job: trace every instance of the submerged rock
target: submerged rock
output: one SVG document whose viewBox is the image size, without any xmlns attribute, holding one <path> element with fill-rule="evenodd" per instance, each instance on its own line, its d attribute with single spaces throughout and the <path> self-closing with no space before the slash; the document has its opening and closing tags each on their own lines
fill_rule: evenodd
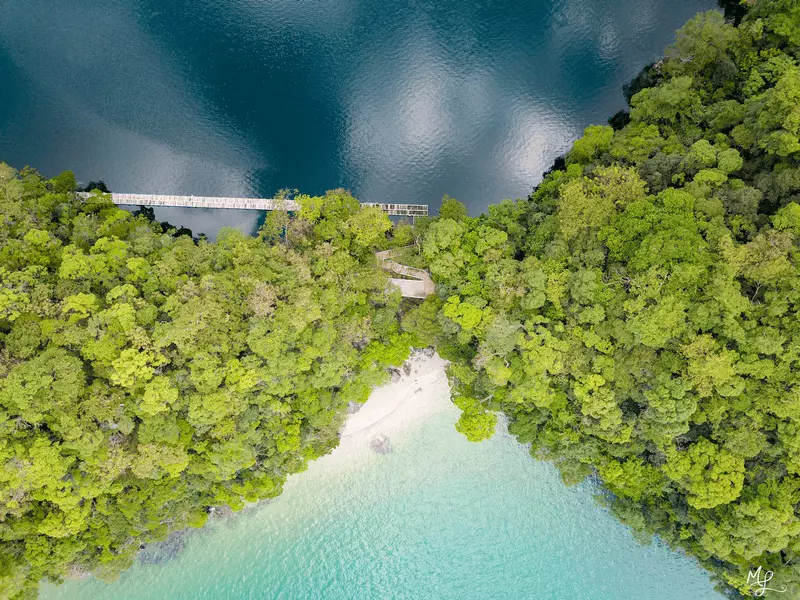
<svg viewBox="0 0 800 600">
<path fill-rule="evenodd" d="M 164 542 L 156 542 L 145 545 L 140 551 L 138 555 L 139 562 L 143 564 L 163 564 L 176 557 L 184 549 L 186 537 L 190 534 L 185 530 L 172 532 Z"/>
<path fill-rule="evenodd" d="M 91 576 L 91 572 L 84 567 L 78 565 L 72 564 L 68 569 L 66 577 L 67 579 L 77 581 L 81 581 L 87 579 Z"/>
<path fill-rule="evenodd" d="M 220 520 L 226 520 L 235 517 L 236 513 L 227 505 L 220 505 L 222 506 L 211 507 L 209 510 L 209 517 Z"/>
<path fill-rule="evenodd" d="M 373 451 L 379 454 L 388 454 L 394 452 L 389 439 L 386 435 L 381 434 L 373 438 L 370 442 L 370 446 Z"/>
</svg>

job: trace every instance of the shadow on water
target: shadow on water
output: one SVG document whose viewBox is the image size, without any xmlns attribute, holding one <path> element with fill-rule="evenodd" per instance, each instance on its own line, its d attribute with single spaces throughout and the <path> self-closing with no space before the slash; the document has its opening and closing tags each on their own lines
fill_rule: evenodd
<svg viewBox="0 0 800 600">
<path fill-rule="evenodd" d="M 133 216 L 142 216 L 151 222 L 159 223 L 162 233 L 167 233 L 173 230 L 173 237 L 185 236 L 192 237 L 195 242 L 199 241 L 199 239 L 206 237 L 204 233 L 200 233 L 198 237 L 194 238 L 191 230 L 183 226 L 177 227 L 166 221 L 156 221 L 154 208 L 150 206 L 139 206 L 138 210 L 133 211 Z"/>
<path fill-rule="evenodd" d="M 749 9 L 746 5 L 742 4 L 739 0 L 717 0 L 718 5 L 723 11 L 726 19 L 738 25 L 747 13 Z"/>
</svg>

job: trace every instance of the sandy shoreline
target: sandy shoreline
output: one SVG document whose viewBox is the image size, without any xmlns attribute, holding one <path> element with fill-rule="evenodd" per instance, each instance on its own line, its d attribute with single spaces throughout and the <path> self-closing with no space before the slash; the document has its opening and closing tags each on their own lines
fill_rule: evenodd
<svg viewBox="0 0 800 600">
<path fill-rule="evenodd" d="M 355 413 L 350 415 L 341 433 L 342 445 L 357 443 L 361 440 L 379 435 L 391 436 L 403 432 L 452 406 L 450 399 L 450 391 L 445 370 L 447 362 L 435 354 L 428 356 L 422 352 L 416 352 L 405 364 L 407 373 L 402 369 L 398 380 L 375 389 L 365 404 Z"/>
<path fill-rule="evenodd" d="M 307 471 L 293 474 L 287 479 L 283 494 L 275 498 L 247 504 L 245 510 L 261 507 L 284 499 L 287 490 L 299 484 L 300 480 L 313 472 L 323 476 L 317 483 L 324 485 L 325 478 L 336 474 L 336 467 L 357 468 L 364 463 L 364 458 L 392 450 L 392 440 L 412 431 L 429 418 L 446 410 L 456 410 L 450 399 L 450 391 L 445 370 L 447 362 L 435 353 L 429 356 L 424 351 L 416 351 L 400 370 L 401 375 L 397 380 L 373 390 L 367 402 L 356 412 L 349 416 L 340 434 L 340 444 L 329 454 L 310 462 Z M 144 564 L 162 564 L 174 559 L 183 549 L 187 537 L 202 530 L 175 530 L 165 542 L 150 544 L 138 560 Z M 236 514 L 226 507 L 216 507 L 214 513 L 217 518 L 236 518 Z M 376 447 L 376 440 L 382 441 L 382 445 Z"/>
<path fill-rule="evenodd" d="M 431 417 L 447 410 L 454 410 L 450 397 L 450 391 L 445 370 L 447 362 L 436 354 L 429 356 L 417 350 L 400 370 L 401 376 L 397 380 L 373 390 L 367 402 L 356 412 L 350 415 L 341 431 L 340 445 L 329 454 L 309 463 L 310 471 L 327 468 L 338 463 L 357 461 L 360 457 L 391 451 L 392 441 L 410 432 Z M 286 485 L 290 485 L 295 477 L 290 477 Z"/>
</svg>

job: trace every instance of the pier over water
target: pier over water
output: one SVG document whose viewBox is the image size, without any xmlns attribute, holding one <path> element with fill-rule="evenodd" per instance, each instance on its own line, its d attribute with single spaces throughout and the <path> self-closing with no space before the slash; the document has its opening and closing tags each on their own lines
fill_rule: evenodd
<svg viewBox="0 0 800 600">
<path fill-rule="evenodd" d="M 300 209 L 299 203 L 291 200 L 195 196 L 157 195 L 110 193 L 113 202 L 118 205 L 132 205 L 158 207 L 176 207 L 226 209 L 243 209 L 269 211 L 279 210 L 288 211 L 296 211 Z M 403 265 L 391 260 L 396 250 L 375 253 L 380 265 L 383 269 L 401 275 L 406 279 L 390 278 L 389 283 L 399 288 L 403 297 L 423 299 L 435 292 L 435 285 L 428 272 Z M 428 216 L 428 205 L 401 204 L 361 203 L 361 207 L 377 207 L 391 216 Z M 80 197 L 87 199 L 91 196 L 91 192 L 77 192 Z"/>
<path fill-rule="evenodd" d="M 292 200 L 274 199 L 198 196 L 160 195 L 115 193 L 111 193 L 112 200 L 115 204 L 160 207 L 212 208 L 217 209 L 239 209 L 269 211 L 279 210 L 296 211 L 300 208 L 299 204 Z M 377 207 L 391 216 L 408 216 L 413 217 L 428 216 L 428 205 L 414 204 L 394 204 L 372 203 L 361 203 L 361 207 Z M 90 192 L 80 192 L 79 195 L 85 198 L 90 197 Z"/>
</svg>

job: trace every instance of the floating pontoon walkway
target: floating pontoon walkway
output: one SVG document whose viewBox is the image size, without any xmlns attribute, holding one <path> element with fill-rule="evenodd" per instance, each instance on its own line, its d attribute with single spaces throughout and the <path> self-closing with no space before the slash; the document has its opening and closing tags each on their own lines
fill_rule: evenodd
<svg viewBox="0 0 800 600">
<path fill-rule="evenodd" d="M 158 195 L 111 193 L 114 204 L 159 207 L 173 207 L 258 210 L 267 211 L 280 210 L 295 211 L 300 209 L 298 202 L 290 200 L 246 198 L 195 196 Z M 416 204 L 400 204 L 360 203 L 364 207 L 377 207 L 391 216 L 428 216 L 428 206 Z M 78 194 L 86 199 L 91 195 L 87 192 L 81 192 Z"/>
</svg>

